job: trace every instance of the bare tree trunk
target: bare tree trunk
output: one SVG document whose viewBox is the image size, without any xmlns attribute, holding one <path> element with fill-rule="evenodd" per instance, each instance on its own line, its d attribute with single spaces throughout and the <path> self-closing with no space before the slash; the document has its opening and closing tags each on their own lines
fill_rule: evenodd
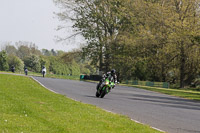
<svg viewBox="0 0 200 133">
<path fill-rule="evenodd" d="M 183 42 L 181 42 L 181 47 L 180 51 L 181 49 L 180 60 L 180 88 L 184 88 L 185 84 L 184 82 L 185 76 L 185 53 L 184 49 Z"/>
<path fill-rule="evenodd" d="M 99 61 L 99 71 L 102 71 L 103 69 L 103 49 L 102 44 L 100 44 L 100 48 Z"/>
</svg>

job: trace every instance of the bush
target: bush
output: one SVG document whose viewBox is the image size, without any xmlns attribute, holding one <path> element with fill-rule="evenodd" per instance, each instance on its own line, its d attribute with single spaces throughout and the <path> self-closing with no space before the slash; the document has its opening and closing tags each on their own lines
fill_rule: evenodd
<svg viewBox="0 0 200 133">
<path fill-rule="evenodd" d="M 80 75 L 80 66 L 74 61 L 73 63 L 72 61 L 71 68 L 71 75 L 75 76 Z"/>
<path fill-rule="evenodd" d="M 0 54 L 0 70 L 3 71 L 7 71 L 9 67 L 8 65 L 8 61 L 7 57 L 8 59 L 7 54 L 5 51 L 1 51 Z"/>
<path fill-rule="evenodd" d="M 195 82 L 192 82 L 192 87 L 200 88 L 200 78 L 198 78 L 193 81 Z"/>
<path fill-rule="evenodd" d="M 24 68 L 24 62 L 18 57 L 13 55 L 9 55 L 8 58 L 9 69 L 10 68 L 12 67 L 10 66 L 15 66 L 15 70 L 21 72 L 25 71 L 23 70 Z"/>
<path fill-rule="evenodd" d="M 37 72 L 41 72 L 41 69 L 40 60 L 39 56 L 35 55 L 31 55 L 27 57 L 25 57 L 24 62 L 25 66 L 27 67 L 32 71 Z"/>
</svg>

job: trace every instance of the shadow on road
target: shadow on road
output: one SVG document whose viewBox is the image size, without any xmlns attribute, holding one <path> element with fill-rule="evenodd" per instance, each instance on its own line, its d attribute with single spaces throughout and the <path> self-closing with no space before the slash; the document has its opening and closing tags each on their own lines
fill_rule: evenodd
<svg viewBox="0 0 200 133">
<path fill-rule="evenodd" d="M 140 101 L 151 102 L 151 103 L 163 106 L 176 108 L 189 109 L 196 110 L 200 110 L 200 102 L 196 101 L 190 100 L 179 98 L 168 97 L 154 96 L 145 95 L 135 94 L 131 94 L 129 98 L 128 99 Z"/>
<path fill-rule="evenodd" d="M 84 97 L 86 97 L 98 99 L 110 99 L 105 96 L 104 98 L 100 98 L 99 96 L 99 98 L 95 96 L 88 95 L 84 95 Z"/>
</svg>

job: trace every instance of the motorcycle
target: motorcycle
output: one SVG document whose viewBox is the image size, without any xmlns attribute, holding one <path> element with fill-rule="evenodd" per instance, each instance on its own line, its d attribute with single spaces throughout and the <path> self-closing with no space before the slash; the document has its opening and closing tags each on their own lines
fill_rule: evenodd
<svg viewBox="0 0 200 133">
<path fill-rule="evenodd" d="M 45 76 L 46 72 L 44 71 L 42 71 L 43 78 Z"/>
<path fill-rule="evenodd" d="M 107 77 L 104 81 L 103 83 L 102 81 L 102 83 L 97 90 L 96 95 L 96 97 L 98 97 L 102 98 L 107 94 L 110 92 L 111 88 L 114 88 L 112 87 L 116 84 L 113 82 L 111 82 L 111 79 L 110 81 Z"/>
<path fill-rule="evenodd" d="M 45 77 L 46 73 L 46 69 L 43 65 L 42 72 L 43 77 Z"/>
<path fill-rule="evenodd" d="M 28 75 L 28 69 L 25 69 L 25 75 Z"/>
</svg>

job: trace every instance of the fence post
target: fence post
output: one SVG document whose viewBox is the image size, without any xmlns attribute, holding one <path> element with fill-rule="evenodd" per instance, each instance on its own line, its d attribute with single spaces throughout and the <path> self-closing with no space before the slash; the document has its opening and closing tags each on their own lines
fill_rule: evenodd
<svg viewBox="0 0 200 133">
<path fill-rule="evenodd" d="M 138 85 L 138 81 L 136 80 L 135 79 L 132 83 L 132 85 Z"/>
<path fill-rule="evenodd" d="M 154 86 L 154 82 L 146 82 L 146 86 Z"/>
<path fill-rule="evenodd" d="M 169 88 L 169 83 L 165 82 L 163 84 L 163 88 Z"/>
<path fill-rule="evenodd" d="M 84 75 L 80 75 L 80 80 L 84 79 Z"/>
</svg>

